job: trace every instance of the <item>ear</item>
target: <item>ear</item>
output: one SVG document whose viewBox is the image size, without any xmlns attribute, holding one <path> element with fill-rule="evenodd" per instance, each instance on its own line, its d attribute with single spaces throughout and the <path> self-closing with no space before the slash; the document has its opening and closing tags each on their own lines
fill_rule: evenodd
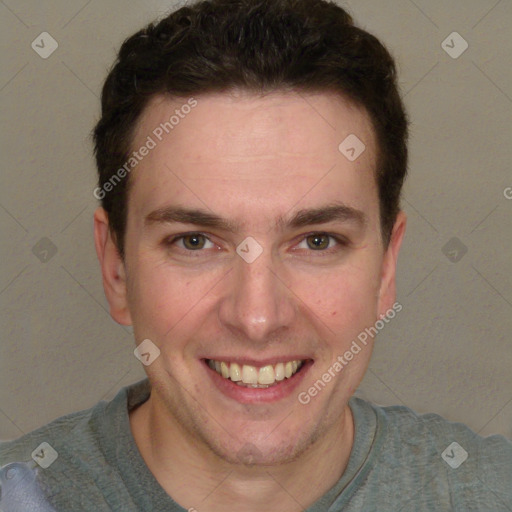
<svg viewBox="0 0 512 512">
<path fill-rule="evenodd" d="M 396 270 L 399 251 L 404 237 L 407 219 L 404 212 L 400 211 L 397 216 L 392 232 L 389 244 L 384 255 L 382 266 L 381 283 L 379 292 L 378 311 L 379 318 L 383 317 L 389 309 L 391 309 L 396 300 Z"/>
<path fill-rule="evenodd" d="M 95 247 L 102 271 L 103 285 L 106 297 L 110 306 L 110 314 L 115 321 L 123 325 L 131 325 L 132 321 L 128 307 L 125 265 L 120 255 L 112 236 L 109 224 L 108 213 L 101 207 L 95 211 L 94 218 L 94 233 Z"/>
</svg>

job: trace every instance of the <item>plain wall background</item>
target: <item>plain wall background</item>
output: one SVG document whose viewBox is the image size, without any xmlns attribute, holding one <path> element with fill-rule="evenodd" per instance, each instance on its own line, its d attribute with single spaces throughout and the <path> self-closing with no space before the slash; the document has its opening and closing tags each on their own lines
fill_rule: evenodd
<svg viewBox="0 0 512 512">
<path fill-rule="evenodd" d="M 512 438 L 512 199 L 511 144 L 512 97 L 510 55 L 512 48 L 512 3 L 508 0 L 352 0 L 338 2 L 352 13 L 359 25 L 380 37 L 397 59 L 401 86 L 411 121 L 410 164 L 403 205 L 408 217 L 408 230 L 399 262 L 398 298 L 404 309 L 379 335 L 370 368 L 357 394 L 382 405 L 403 404 L 419 412 L 436 412 L 449 420 L 462 421 L 481 434 L 501 433 Z M 119 326 L 109 316 L 92 239 L 92 215 L 97 203 L 92 194 L 96 181 L 89 134 L 98 116 L 101 85 L 123 39 L 176 5 L 171 1 L 83 0 L 5 0 L 0 3 L 2 62 L 0 70 L 0 98 L 2 105 L 2 183 L 0 201 L 1 256 L 0 439 L 15 438 L 63 414 L 93 406 L 98 400 L 111 398 L 120 387 L 145 377 L 141 364 L 133 355 L 135 344 L 130 329 Z M 42 32 L 48 32 L 58 43 L 57 51 L 44 60 L 30 46 Z M 455 30 L 470 46 L 455 60 L 440 45 Z M 456 52 L 461 42 L 447 40 Z"/>
</svg>

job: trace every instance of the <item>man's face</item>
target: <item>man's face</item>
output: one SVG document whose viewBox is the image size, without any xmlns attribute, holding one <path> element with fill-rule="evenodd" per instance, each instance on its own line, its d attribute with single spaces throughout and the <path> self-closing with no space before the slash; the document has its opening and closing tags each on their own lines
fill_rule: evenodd
<svg viewBox="0 0 512 512">
<path fill-rule="evenodd" d="M 376 140 L 365 112 L 331 94 L 304 95 L 277 93 L 261 98 L 250 95 L 211 95 L 196 97 L 197 105 L 160 142 L 152 132 L 185 103 L 158 97 L 151 102 L 140 121 L 133 147 L 140 148 L 150 135 L 157 144 L 133 171 L 126 237 L 126 262 L 127 304 L 137 344 L 148 338 L 161 350 L 160 356 L 145 369 L 153 386 L 152 396 L 161 416 L 229 462 L 250 460 L 270 464 L 293 459 L 329 430 L 338 427 L 350 397 L 364 375 L 372 351 L 370 342 L 305 405 L 298 400 L 349 348 L 360 332 L 373 324 L 394 302 L 394 258 L 383 246 L 380 231 L 378 194 L 374 176 Z M 351 133 L 365 144 L 366 150 L 352 162 L 337 147 Z M 237 385 L 237 364 L 244 379 L 276 380 L 272 386 L 259 388 Z M 302 367 L 293 376 L 279 380 L 290 361 L 302 361 Z M 224 377 L 208 365 L 209 361 L 223 362 Z M 224 222 L 212 222 L 213 215 Z"/>
</svg>

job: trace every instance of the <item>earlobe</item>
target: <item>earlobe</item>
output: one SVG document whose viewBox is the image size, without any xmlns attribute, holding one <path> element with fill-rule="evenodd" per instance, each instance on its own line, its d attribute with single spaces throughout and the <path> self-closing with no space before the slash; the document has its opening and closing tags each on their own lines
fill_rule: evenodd
<svg viewBox="0 0 512 512">
<path fill-rule="evenodd" d="M 110 306 L 110 314 L 115 321 L 123 325 L 131 325 L 131 318 L 128 306 L 125 265 L 120 255 L 110 229 L 108 215 L 106 211 L 100 207 L 95 211 L 94 218 L 94 238 L 96 251 L 102 272 L 103 285 L 105 294 Z"/>
<path fill-rule="evenodd" d="M 405 213 L 401 210 L 397 216 L 392 232 L 389 244 L 384 255 L 382 267 L 381 281 L 379 295 L 378 314 L 379 318 L 385 315 L 388 310 L 391 309 L 396 299 L 396 270 L 399 252 L 405 233 L 407 219 Z"/>
</svg>

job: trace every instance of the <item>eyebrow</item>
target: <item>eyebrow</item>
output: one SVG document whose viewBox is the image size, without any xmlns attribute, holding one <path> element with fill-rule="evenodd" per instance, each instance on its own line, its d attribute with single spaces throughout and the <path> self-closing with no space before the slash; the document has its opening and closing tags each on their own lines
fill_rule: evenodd
<svg viewBox="0 0 512 512">
<path fill-rule="evenodd" d="M 365 212 L 339 202 L 315 208 L 298 210 L 288 221 L 281 216 L 277 218 L 276 227 L 281 230 L 288 228 L 299 228 L 311 225 L 332 222 L 339 222 L 356 224 L 359 228 L 367 225 L 367 217 Z M 172 206 L 168 206 L 153 211 L 146 216 L 144 223 L 146 227 L 156 223 L 181 223 L 214 228 L 233 233 L 239 232 L 239 228 L 236 224 L 213 213 L 200 209 L 194 209 Z"/>
</svg>

